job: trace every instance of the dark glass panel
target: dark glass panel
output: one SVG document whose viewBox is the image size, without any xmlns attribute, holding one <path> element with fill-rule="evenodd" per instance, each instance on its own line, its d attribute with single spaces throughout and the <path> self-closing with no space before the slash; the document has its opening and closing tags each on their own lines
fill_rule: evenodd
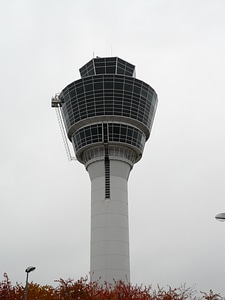
<svg viewBox="0 0 225 300">
<path fill-rule="evenodd" d="M 143 87 L 141 90 L 141 94 L 145 99 L 147 96 L 147 89 L 146 91 Z"/>
<path fill-rule="evenodd" d="M 99 107 L 101 108 L 96 108 L 96 115 L 104 115 L 104 111 L 103 107 Z"/>
<path fill-rule="evenodd" d="M 122 68 L 124 71 L 126 64 L 126 62 L 119 59 L 118 62 L 118 66 Z"/>
<path fill-rule="evenodd" d="M 98 136 L 93 136 L 92 138 L 92 142 L 95 143 L 99 142 L 99 140 Z"/>
<path fill-rule="evenodd" d="M 137 139 L 138 135 L 138 131 L 134 129 L 133 134 L 133 138 L 136 139 Z"/>
<path fill-rule="evenodd" d="M 86 64 L 86 65 L 88 69 L 93 68 L 93 60 L 90 61 L 90 62 Z"/>
<path fill-rule="evenodd" d="M 133 133 L 131 128 L 129 127 L 128 126 L 127 135 L 128 137 L 132 137 L 132 135 Z"/>
<path fill-rule="evenodd" d="M 80 114 L 81 118 L 86 118 L 87 116 L 87 112 L 85 111 L 80 111 Z"/>
<path fill-rule="evenodd" d="M 92 134 L 93 135 L 97 135 L 98 130 L 97 132 L 97 126 L 92 126 L 91 130 Z"/>
<path fill-rule="evenodd" d="M 109 136 L 112 136 L 112 124 L 109 124 L 108 127 L 109 132 Z"/>
<path fill-rule="evenodd" d="M 104 88 L 107 89 L 111 89 L 112 91 L 113 87 L 113 81 L 105 81 L 104 84 Z"/>
<path fill-rule="evenodd" d="M 121 113 L 121 106 L 114 106 L 114 112 L 118 112 Z"/>
<path fill-rule="evenodd" d="M 134 87 L 130 84 L 125 83 L 124 89 L 127 91 L 128 91 L 132 92 L 133 88 Z"/>
<path fill-rule="evenodd" d="M 119 135 L 120 131 L 120 126 L 116 124 L 114 124 L 113 127 L 113 134 L 115 134 Z"/>
<path fill-rule="evenodd" d="M 91 136 L 90 126 L 86 127 L 85 130 L 84 128 L 85 132 L 86 137 Z"/>
<path fill-rule="evenodd" d="M 88 75 L 91 76 L 89 75 L 94 75 L 94 71 L 93 67 L 89 67 L 91 68 L 88 68 Z"/>
<path fill-rule="evenodd" d="M 80 86 L 76 88 L 77 93 L 78 95 L 84 93 L 84 91 L 83 86 Z"/>
<path fill-rule="evenodd" d="M 97 95 L 96 95 L 95 99 L 96 103 L 99 102 L 101 102 L 102 104 L 103 100 L 103 94 L 99 94 Z"/>
<path fill-rule="evenodd" d="M 105 99 L 110 99 L 112 102 L 113 96 L 113 94 L 111 90 L 109 90 L 107 91 L 106 89 L 104 95 L 105 93 Z"/>
<path fill-rule="evenodd" d="M 103 82 L 94 82 L 94 89 L 97 90 L 102 90 L 103 88 Z"/>
<path fill-rule="evenodd" d="M 104 134 L 104 143 L 107 143 L 108 141 L 108 135 L 107 124 L 103 124 L 103 128 L 104 132 L 103 130 Z"/>
<path fill-rule="evenodd" d="M 134 84 L 134 88 L 133 92 L 137 94 L 140 94 L 140 89 L 141 91 L 140 87 L 139 87 L 135 85 Z"/>
<path fill-rule="evenodd" d="M 109 107 L 112 111 L 113 107 L 113 100 L 112 102 L 111 98 L 105 100 L 105 105 L 104 103 L 105 107 Z"/>
<path fill-rule="evenodd" d="M 97 126 L 99 134 L 100 133 L 102 133 L 102 124 L 98 124 Z"/>
<path fill-rule="evenodd" d="M 117 74 L 124 74 L 124 69 L 119 67 L 117 67 Z"/>
<path fill-rule="evenodd" d="M 126 135 L 127 131 L 127 126 L 121 125 L 121 135 Z"/>
<path fill-rule="evenodd" d="M 105 74 L 105 67 L 99 67 L 97 68 L 96 69 L 96 74 Z"/>
<path fill-rule="evenodd" d="M 130 70 L 125 70 L 125 75 L 128 76 L 132 76 L 133 74 L 133 72 L 128 71 Z"/>
<path fill-rule="evenodd" d="M 96 108 L 95 106 L 96 110 L 101 110 L 103 107 L 103 105 L 101 104 L 96 104 Z"/>
<path fill-rule="evenodd" d="M 89 107 L 94 107 L 95 106 L 95 102 L 92 96 L 91 98 L 87 98 L 86 101 L 87 109 L 91 108 Z"/>
<path fill-rule="evenodd" d="M 115 84 L 115 90 L 122 90 L 123 88 L 123 82 L 120 82 L 116 81 Z"/>
<path fill-rule="evenodd" d="M 68 90 L 73 90 L 74 88 L 74 82 L 73 82 L 66 87 L 66 91 L 68 92 Z"/>
<path fill-rule="evenodd" d="M 114 74 L 115 72 L 115 66 L 110 67 L 112 66 L 106 66 L 106 73 L 110 74 Z"/>
<path fill-rule="evenodd" d="M 107 65 L 111 66 L 116 64 L 116 58 L 114 57 L 110 57 L 106 59 L 106 65 L 109 66 Z"/>
<path fill-rule="evenodd" d="M 92 117 L 96 115 L 95 111 L 94 110 L 92 111 L 88 111 L 88 117 Z"/>
<path fill-rule="evenodd" d="M 122 136 L 120 138 L 120 142 L 126 143 L 126 138 Z"/>
<path fill-rule="evenodd" d="M 123 111 L 122 115 L 128 117 L 130 117 L 130 111 L 128 110 L 123 109 Z"/>
<path fill-rule="evenodd" d="M 121 114 L 121 110 L 117 111 L 119 110 L 115 110 L 114 113 L 114 115 L 120 116 Z"/>
<path fill-rule="evenodd" d="M 84 139 L 85 135 L 83 130 L 80 130 L 80 135 L 81 139 Z"/>
<path fill-rule="evenodd" d="M 91 84 L 86 84 L 84 85 L 85 89 L 86 92 L 94 90 L 93 89 L 93 85 Z"/>
<path fill-rule="evenodd" d="M 105 111 L 107 114 L 107 115 L 111 114 L 109 115 L 113 115 L 113 107 L 111 106 L 105 106 Z"/>
<path fill-rule="evenodd" d="M 96 67 L 100 66 L 104 66 L 105 64 L 105 59 L 103 58 L 99 58 L 99 57 L 95 59 L 94 58 L 94 63 Z"/>
<path fill-rule="evenodd" d="M 118 135 L 114 135 L 112 140 L 116 142 L 119 142 L 119 136 Z"/>
<path fill-rule="evenodd" d="M 139 106 L 137 102 L 131 102 L 131 110 L 134 111 L 132 110 L 136 111 L 137 110 Z"/>
</svg>

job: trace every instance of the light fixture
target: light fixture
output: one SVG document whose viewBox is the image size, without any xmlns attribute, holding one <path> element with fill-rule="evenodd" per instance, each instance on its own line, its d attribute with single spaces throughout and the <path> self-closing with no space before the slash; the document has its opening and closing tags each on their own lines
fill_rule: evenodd
<svg viewBox="0 0 225 300">
<path fill-rule="evenodd" d="M 217 220 L 221 222 L 225 222 L 225 213 L 220 213 L 216 215 L 215 218 Z"/>
<path fill-rule="evenodd" d="M 28 274 L 36 269 L 36 267 L 30 266 L 28 267 L 27 267 L 25 271 L 27 274 L 26 279 L 26 283 L 24 291 L 24 300 L 28 299 L 27 298 L 27 294 L 28 282 Z"/>
</svg>

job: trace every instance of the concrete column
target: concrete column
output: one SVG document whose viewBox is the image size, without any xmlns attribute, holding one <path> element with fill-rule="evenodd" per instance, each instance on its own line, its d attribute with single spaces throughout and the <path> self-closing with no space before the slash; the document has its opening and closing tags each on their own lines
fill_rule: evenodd
<svg viewBox="0 0 225 300">
<path fill-rule="evenodd" d="M 130 282 L 129 242 L 128 206 L 128 199 L 127 182 L 131 168 L 129 164 L 125 162 L 114 160 L 110 160 L 110 199 L 105 199 L 105 166 L 104 161 L 96 161 L 90 164 L 87 169 L 91 180 L 91 265 L 90 269 L 91 275 L 91 281 L 97 281 L 101 284 L 105 282 L 114 284 L 114 281 L 122 280 L 126 283 Z"/>
</svg>

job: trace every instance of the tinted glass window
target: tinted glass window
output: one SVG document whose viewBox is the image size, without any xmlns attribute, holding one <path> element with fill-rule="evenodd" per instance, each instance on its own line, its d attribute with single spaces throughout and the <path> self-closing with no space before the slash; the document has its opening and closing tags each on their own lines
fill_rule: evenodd
<svg viewBox="0 0 225 300">
<path fill-rule="evenodd" d="M 94 89 L 97 90 L 102 90 L 103 88 L 103 82 L 95 82 L 94 85 Z"/>
<path fill-rule="evenodd" d="M 96 74 L 105 74 L 105 67 L 96 67 Z"/>
</svg>

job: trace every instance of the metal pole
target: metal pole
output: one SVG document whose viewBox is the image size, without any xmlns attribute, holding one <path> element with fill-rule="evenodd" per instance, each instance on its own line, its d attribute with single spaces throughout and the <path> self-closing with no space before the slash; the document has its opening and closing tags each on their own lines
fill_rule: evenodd
<svg viewBox="0 0 225 300">
<path fill-rule="evenodd" d="M 24 300 L 28 299 L 27 298 L 27 294 L 28 282 L 28 276 L 29 272 L 27 272 L 26 281 L 26 283 L 24 293 Z"/>
<path fill-rule="evenodd" d="M 27 273 L 26 280 L 26 282 L 24 292 L 24 300 L 28 299 L 27 298 L 27 294 L 28 284 L 28 274 L 36 269 L 36 267 L 35 267 L 29 266 L 31 267 L 26 268 L 25 272 Z"/>
</svg>

